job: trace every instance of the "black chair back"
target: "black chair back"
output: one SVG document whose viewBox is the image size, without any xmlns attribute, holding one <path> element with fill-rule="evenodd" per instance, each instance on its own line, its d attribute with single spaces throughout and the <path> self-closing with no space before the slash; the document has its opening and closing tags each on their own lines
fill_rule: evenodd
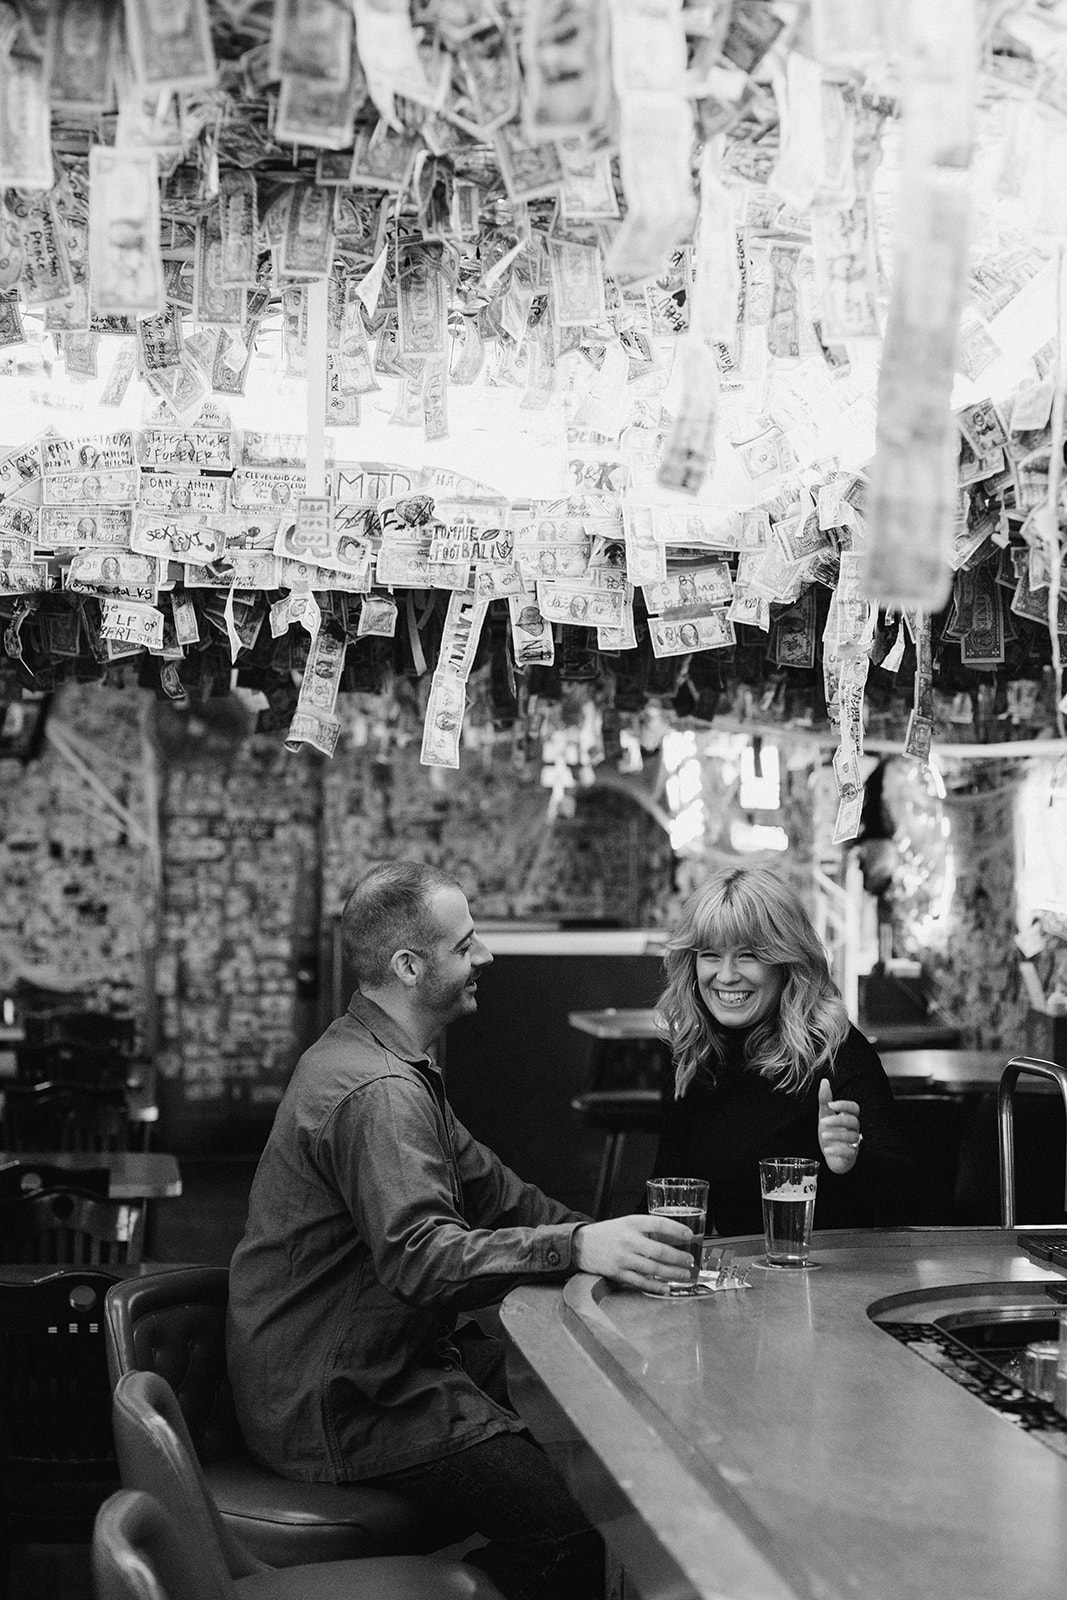
<svg viewBox="0 0 1067 1600">
<path fill-rule="evenodd" d="M 103 1499 L 119 1486 L 111 1423 L 111 1396 L 103 1337 L 103 1300 L 114 1277 L 101 1271 L 61 1271 L 29 1283 L 0 1282 L 0 1593 L 6 1593 L 11 1545 L 25 1543 L 88 1543 L 95 1513 Z"/>
<path fill-rule="evenodd" d="M 0 1200 L 0 1263 L 15 1264 L 123 1265 L 139 1262 L 143 1256 L 144 1203 L 96 1199 L 71 1187 L 35 1190 L 16 1199 Z"/>
<path fill-rule="evenodd" d="M 197 1564 L 196 1575 L 202 1592 L 211 1595 L 230 1578 L 247 1577 L 264 1569 L 224 1524 L 208 1490 L 179 1405 L 172 1389 L 157 1372 L 127 1372 L 115 1385 L 112 1402 L 112 1426 L 123 1485 L 151 1492 L 189 1536 Z"/>
<path fill-rule="evenodd" d="M 61 1151 L 99 1153 L 126 1149 L 129 1141 L 129 1124 L 125 1092 L 122 1087 L 104 1087 L 60 1081 L 46 1081 L 31 1085 L 15 1083 L 5 1086 L 3 1112 L 3 1147 L 9 1151 Z"/>
<path fill-rule="evenodd" d="M 108 1363 L 113 1384 L 127 1371 L 154 1371 L 164 1378 L 176 1396 L 199 1461 L 206 1466 L 248 1454 L 238 1426 L 227 1369 L 225 1332 L 228 1298 L 228 1270 L 224 1267 L 196 1266 L 126 1280 L 116 1285 L 105 1306 Z"/>
</svg>

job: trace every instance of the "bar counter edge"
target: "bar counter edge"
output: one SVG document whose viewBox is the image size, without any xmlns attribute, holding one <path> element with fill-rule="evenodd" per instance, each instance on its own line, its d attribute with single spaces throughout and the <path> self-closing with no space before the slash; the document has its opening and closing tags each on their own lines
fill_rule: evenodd
<svg viewBox="0 0 1067 1600">
<path fill-rule="evenodd" d="M 1062 1594 L 1067 1572 L 1067 1460 L 1000 1415 L 870 1320 L 873 1307 L 955 1285 L 1038 1289 L 1063 1277 L 1025 1256 L 1012 1233 L 991 1227 L 816 1234 L 825 1270 L 802 1274 L 752 1273 L 755 1288 L 678 1304 L 614 1289 L 603 1280 L 578 1274 L 561 1287 L 524 1286 L 507 1296 L 501 1314 L 512 1399 L 629 1575 L 641 1600 L 929 1600 L 995 1600 L 1012 1593 L 1039 1600 Z M 762 1240 L 729 1240 L 741 1261 L 761 1253 Z"/>
</svg>

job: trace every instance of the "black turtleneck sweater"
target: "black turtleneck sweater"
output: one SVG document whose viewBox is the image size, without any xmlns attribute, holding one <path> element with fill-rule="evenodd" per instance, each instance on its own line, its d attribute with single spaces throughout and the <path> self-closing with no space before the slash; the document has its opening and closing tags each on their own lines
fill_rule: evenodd
<svg viewBox="0 0 1067 1600">
<path fill-rule="evenodd" d="M 800 1093 L 785 1093 L 742 1062 L 747 1029 L 724 1030 L 729 1053 L 712 1086 L 699 1071 L 681 1100 L 666 1099 L 653 1175 L 707 1178 L 709 1182 L 708 1230 L 724 1236 L 763 1232 L 758 1162 L 763 1156 L 794 1155 L 818 1158 L 820 1166 L 814 1222 L 816 1228 L 891 1226 L 906 1220 L 917 1173 L 898 1125 L 890 1085 L 875 1049 L 855 1027 L 851 1027 L 828 1072 L 823 1071 Z M 823 1075 L 830 1078 L 834 1098 L 858 1101 L 862 1140 L 856 1164 L 848 1175 L 834 1175 L 823 1160 L 818 1143 L 818 1083 Z"/>
</svg>

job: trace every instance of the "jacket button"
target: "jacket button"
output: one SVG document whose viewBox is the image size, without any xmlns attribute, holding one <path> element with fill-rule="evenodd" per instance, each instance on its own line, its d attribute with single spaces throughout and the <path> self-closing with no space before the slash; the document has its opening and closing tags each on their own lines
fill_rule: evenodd
<svg viewBox="0 0 1067 1600">
<path fill-rule="evenodd" d="M 554 1267 L 559 1265 L 561 1260 L 560 1254 L 554 1250 L 550 1250 L 547 1254 L 546 1258 L 548 1265 Z"/>
</svg>

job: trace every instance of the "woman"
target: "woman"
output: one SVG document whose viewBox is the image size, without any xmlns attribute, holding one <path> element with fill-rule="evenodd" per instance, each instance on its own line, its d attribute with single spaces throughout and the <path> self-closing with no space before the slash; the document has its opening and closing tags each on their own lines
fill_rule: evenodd
<svg viewBox="0 0 1067 1600">
<path fill-rule="evenodd" d="M 676 1091 L 665 1107 L 654 1173 L 709 1179 L 709 1230 L 724 1236 L 762 1231 L 758 1160 L 767 1155 L 802 1155 L 821 1159 L 814 1220 L 817 1228 L 888 1225 L 905 1219 L 916 1173 L 897 1127 L 890 1086 L 875 1049 L 850 1022 L 830 975 L 825 953 L 795 889 L 767 869 L 741 866 L 716 874 L 692 895 L 669 942 L 665 962 L 667 981 L 659 1006 L 670 1034 Z"/>
</svg>

